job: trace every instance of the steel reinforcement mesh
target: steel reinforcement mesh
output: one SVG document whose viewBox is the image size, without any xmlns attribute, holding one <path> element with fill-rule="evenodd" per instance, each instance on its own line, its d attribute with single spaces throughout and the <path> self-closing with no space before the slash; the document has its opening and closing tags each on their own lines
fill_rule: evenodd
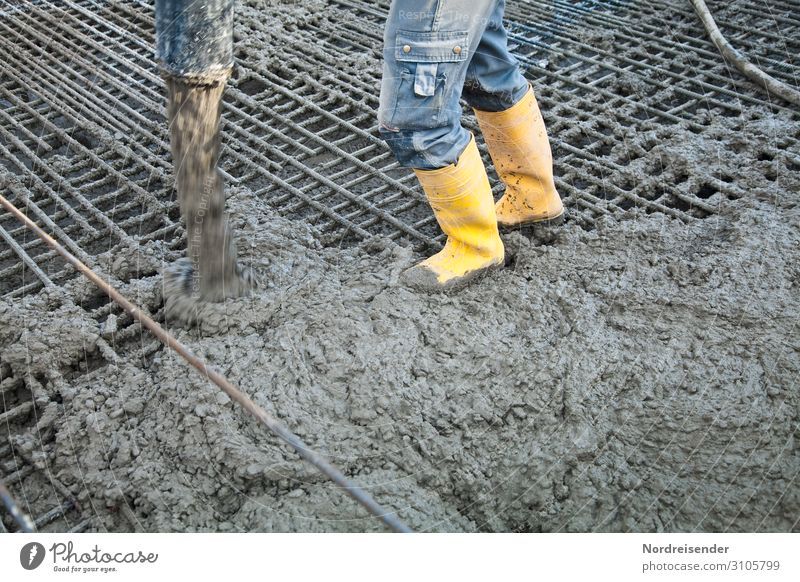
<svg viewBox="0 0 800 582">
<path fill-rule="evenodd" d="M 663 213 L 686 222 L 718 213 L 721 200 L 748 195 L 723 165 L 708 163 L 690 170 L 665 166 L 657 145 L 683 132 L 702 136 L 713 131 L 715 119 L 780 115 L 795 123 L 779 143 L 760 143 L 760 155 L 800 170 L 798 114 L 764 94 L 724 64 L 688 6 L 675 7 L 663 2 L 625 1 L 507 1 L 507 22 L 513 51 L 536 88 L 554 150 L 557 184 L 575 222 L 589 230 L 602 214 L 624 218 L 630 208 Z M 0 187 L 6 196 L 88 265 L 98 268 L 100 256 L 155 248 L 166 262 L 180 256 L 184 236 L 173 188 L 162 84 L 153 61 L 153 3 L 135 0 L 0 1 Z M 283 215 L 313 224 L 328 244 L 352 243 L 378 234 L 428 252 L 444 240 L 411 172 L 398 166 L 377 133 L 376 115 L 381 69 L 382 28 L 388 1 L 340 0 L 316 3 L 312 16 L 284 18 L 271 3 L 242 0 L 236 27 L 237 73 L 225 95 L 223 165 L 229 184 L 247 188 Z M 0 477 L 12 488 L 25 493 L 23 502 L 41 530 L 80 531 L 92 526 L 83 507 L 47 468 L 54 449 L 52 430 L 40 425 L 33 400 L 36 379 L 13 377 L 0 361 L 0 421 L 8 432 L 0 447 Z M 798 86 L 800 43 L 799 3 L 712 2 L 710 6 L 730 40 L 770 73 L 793 86 Z M 13 301 L 76 277 L 70 267 L 6 213 L 0 211 L 0 297 Z M 113 313 L 120 319 L 115 344 L 144 359 L 160 348 L 155 340 L 143 341 L 140 330 L 99 291 L 80 304 L 100 323 Z M 74 373 L 81 375 L 99 363 L 80 362 Z M 474 118 L 465 110 L 465 126 L 477 131 Z M 29 491 L 40 491 L 42 499 L 30 499 Z M 262 17 L 267 10 L 280 24 Z M 480 145 L 491 174 L 491 160 Z"/>
<path fill-rule="evenodd" d="M 0 46 L 6 59 L 0 78 L 0 158 L 7 195 L 90 266 L 98 252 L 132 250 L 149 241 L 160 241 L 167 261 L 180 253 L 182 232 L 172 184 L 162 85 L 153 61 L 154 20 L 151 3 L 132 0 L 73 0 L 22 3 L 0 0 Z M 713 192 L 736 198 L 745 194 L 727 176 L 700 168 L 688 175 L 665 174 L 657 187 L 635 176 L 663 172 L 651 149 L 677 126 L 701 134 L 717 116 L 737 116 L 752 106 L 788 112 L 786 104 L 774 102 L 725 66 L 690 10 L 656 2 L 546 0 L 541 2 L 508 2 L 507 16 L 512 48 L 537 90 L 554 146 L 557 183 L 575 221 L 589 228 L 600 214 L 619 215 L 633 206 L 687 220 L 706 217 L 718 208 L 706 201 Z M 376 131 L 382 26 L 389 2 L 338 0 L 311 19 L 266 32 L 256 9 L 242 10 L 237 25 L 237 74 L 225 96 L 223 160 L 229 183 L 244 186 L 285 215 L 315 224 L 325 241 L 337 244 L 381 234 L 421 247 L 437 247 L 444 240 L 410 171 L 398 167 Z M 731 40 L 778 78 L 797 86 L 800 25 L 796 3 L 770 2 L 770 11 L 719 2 L 712 5 Z M 0 216 L 0 297 L 19 297 L 74 276 L 70 268 L 6 214 Z M 464 125 L 477 129 L 467 112 Z M 738 25 L 744 12 L 748 26 Z"/>
</svg>

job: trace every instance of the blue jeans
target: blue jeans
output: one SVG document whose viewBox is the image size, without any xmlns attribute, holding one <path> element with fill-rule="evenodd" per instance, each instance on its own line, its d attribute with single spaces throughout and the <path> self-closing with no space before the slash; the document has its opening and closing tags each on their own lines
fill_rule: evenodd
<svg viewBox="0 0 800 582">
<path fill-rule="evenodd" d="M 379 130 L 402 166 L 420 169 L 437 169 L 455 163 L 468 144 L 471 136 L 461 125 L 461 97 L 473 108 L 494 112 L 506 110 L 515 104 L 526 94 L 529 84 L 519 70 L 517 61 L 510 55 L 507 45 L 507 34 L 502 22 L 505 0 L 393 0 L 386 26 L 384 42 L 384 66 L 379 109 Z"/>
</svg>

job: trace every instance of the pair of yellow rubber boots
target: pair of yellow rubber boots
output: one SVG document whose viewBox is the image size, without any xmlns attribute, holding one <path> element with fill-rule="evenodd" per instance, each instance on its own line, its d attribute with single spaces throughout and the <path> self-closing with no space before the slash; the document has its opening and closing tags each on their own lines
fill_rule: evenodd
<svg viewBox="0 0 800 582">
<path fill-rule="evenodd" d="M 441 228 L 448 238 L 443 250 L 408 270 L 404 275 L 405 283 L 425 291 L 449 290 L 461 287 L 476 277 L 492 269 L 502 267 L 504 262 L 504 247 L 497 228 L 520 228 L 527 225 L 559 220 L 565 211 L 554 184 L 551 152 L 543 120 L 532 89 L 510 109 L 498 113 L 474 110 L 497 172 L 506 187 L 503 197 L 495 204 L 486 172 L 473 136 L 457 163 L 437 170 L 415 170 Z"/>
</svg>

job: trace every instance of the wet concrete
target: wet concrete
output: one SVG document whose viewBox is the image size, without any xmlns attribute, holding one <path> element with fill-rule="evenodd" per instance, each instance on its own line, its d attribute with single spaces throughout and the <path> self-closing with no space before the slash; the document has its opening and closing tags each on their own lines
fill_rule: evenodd
<svg viewBox="0 0 800 582">
<path fill-rule="evenodd" d="M 705 193 L 703 200 L 714 212 L 689 224 L 632 206 L 619 220 L 601 217 L 590 231 L 571 223 L 530 238 L 515 232 L 504 236 L 511 266 L 457 294 L 420 295 L 402 285 L 398 275 L 421 256 L 384 238 L 345 248 L 323 246 L 312 226 L 279 217 L 247 188 L 228 188 L 231 227 L 238 233 L 240 260 L 263 278 L 263 288 L 251 296 L 196 308 L 197 325 L 187 331 L 178 316 L 165 308 L 160 275 L 138 279 L 132 274 L 162 269 L 160 246 L 149 242 L 135 258 L 112 251 L 97 258 L 101 267 L 119 279 L 122 292 L 164 321 L 179 337 L 416 529 L 440 531 L 797 531 L 800 512 L 799 404 L 800 320 L 800 179 L 789 137 L 800 135 L 797 120 L 753 108 L 739 117 L 701 119 L 709 129 L 701 135 L 676 125 L 645 133 L 629 127 L 614 143 L 614 154 L 643 153 L 625 168 L 633 182 L 657 191 L 663 180 L 691 184 L 698 167 L 712 167 L 748 195 L 735 201 L 720 190 Z M 119 341 L 125 318 L 100 321 L 79 304 L 95 302 L 98 292 L 83 280 L 73 280 L 63 289 L 50 289 L 17 301 L 0 301 L 0 377 L 4 383 L 23 378 L 37 405 L 37 421 L 55 431 L 54 456 L 43 465 L 78 497 L 97 530 L 206 531 L 378 531 L 382 527 L 169 352 L 146 349 L 147 334 Z M 270 37 L 268 25 L 253 35 Z M 37 449 L 34 439 L 19 446 Z"/>
<path fill-rule="evenodd" d="M 223 93 L 228 74 L 210 83 L 203 84 L 167 76 L 165 80 L 167 91 L 167 114 L 175 176 L 175 183 L 182 217 L 187 233 L 187 257 L 166 271 L 164 289 L 168 309 L 186 319 L 190 318 L 200 302 L 216 302 L 248 293 L 251 287 L 251 277 L 238 266 L 234 235 L 228 225 L 223 178 L 218 168 L 221 147 L 220 120 Z"/>
<path fill-rule="evenodd" d="M 270 284 L 258 295 L 208 307 L 200 328 L 175 333 L 291 427 L 416 528 L 429 530 L 554 531 L 787 531 L 796 529 L 799 510 L 797 429 L 800 344 L 797 333 L 800 230 L 797 204 L 744 199 L 726 204 L 719 216 L 687 225 L 660 215 L 630 214 L 628 221 L 601 223 L 591 233 L 569 224 L 538 240 L 508 234 L 505 244 L 515 256 L 513 266 L 456 295 L 422 296 L 398 284 L 398 274 L 416 260 L 408 250 L 383 241 L 346 251 L 320 247 L 311 228 L 274 217 L 247 190 L 232 191 L 233 218 L 252 245 L 242 251 Z M 145 361 L 126 359 L 57 384 L 43 381 L 42 391 L 64 403 L 53 469 L 97 515 L 99 529 L 128 530 L 116 508 L 128 503 L 144 530 L 376 530 L 381 528 L 312 469 L 276 443 L 218 392 L 170 354 L 160 351 Z M 22 305 L 1 305 L 0 333 L 5 361 L 12 369 L 46 377 L 49 369 L 74 359 L 74 350 L 96 354 L 99 331 L 83 310 L 59 311 L 57 299 L 41 296 Z M 132 283 L 127 292 L 154 311 L 160 304 L 158 277 Z"/>
</svg>

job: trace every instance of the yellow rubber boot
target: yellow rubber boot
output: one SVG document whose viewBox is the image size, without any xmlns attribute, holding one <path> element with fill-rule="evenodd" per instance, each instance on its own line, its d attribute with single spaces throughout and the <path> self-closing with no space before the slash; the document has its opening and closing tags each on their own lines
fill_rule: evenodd
<svg viewBox="0 0 800 582">
<path fill-rule="evenodd" d="M 437 170 L 415 170 L 442 231 L 448 236 L 446 244 L 442 251 L 406 271 L 402 277 L 406 284 L 423 291 L 445 291 L 460 288 L 480 274 L 502 266 L 504 261 L 504 246 L 499 236 L 493 199 L 486 171 L 473 137 L 457 163 Z"/>
<path fill-rule="evenodd" d="M 499 227 L 510 228 L 551 221 L 555 223 L 562 221 L 564 207 L 554 184 L 552 155 L 544 123 L 531 87 L 522 99 L 508 110 L 497 112 L 474 110 L 497 172 L 506 187 L 505 193 L 495 206 Z"/>
</svg>

